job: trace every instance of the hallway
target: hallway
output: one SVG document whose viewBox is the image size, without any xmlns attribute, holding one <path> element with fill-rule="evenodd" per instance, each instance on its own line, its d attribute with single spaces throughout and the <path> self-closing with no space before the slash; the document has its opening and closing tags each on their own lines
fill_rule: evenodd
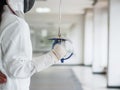
<svg viewBox="0 0 120 90">
<path fill-rule="evenodd" d="M 0 44 L 1 48 L 0 55 L 0 81 L 5 81 L 0 84 L 0 90 L 30 90 L 48 90 L 120 90 L 120 28 L 120 0 L 21 0 L 18 3 L 17 0 L 0 0 Z M 26 13 L 25 9 L 28 9 L 29 6 L 29 12 Z M 31 78 L 31 83 L 29 82 Z"/>
<path fill-rule="evenodd" d="M 61 26 L 60 24 L 62 38 L 66 38 L 70 40 L 72 43 L 70 48 L 74 54 L 70 59 L 64 62 L 63 66 L 59 66 L 62 64 L 58 62 L 58 66 L 54 66 L 42 72 L 35 74 L 32 79 L 33 81 L 31 86 L 31 90 L 35 90 L 35 88 L 38 90 L 42 88 L 46 88 L 42 90 L 45 90 L 48 88 L 41 84 L 40 85 L 38 84 L 44 82 L 44 77 L 47 84 L 48 82 L 48 86 L 52 84 L 51 90 L 54 90 L 56 87 L 53 89 L 52 88 L 57 84 L 53 85 L 53 83 L 49 84 L 50 81 L 47 82 L 45 77 L 49 78 L 47 75 L 52 75 L 52 73 L 60 73 L 56 71 L 53 70 L 55 69 L 59 69 L 63 70 L 72 69 L 75 75 L 76 75 L 78 79 L 83 90 L 119 90 L 120 88 L 120 71 L 116 70 L 120 68 L 120 17 L 119 19 L 120 14 L 119 9 L 120 11 L 120 0 L 62 0 L 61 15 L 62 19 L 63 20 L 59 20 L 60 13 L 59 10 L 60 0 L 37 0 L 34 7 L 33 8 L 30 12 L 26 14 L 25 18 L 29 25 L 30 25 L 31 33 L 31 39 L 33 48 L 33 52 L 34 54 L 38 54 L 39 57 L 39 52 L 43 54 L 49 52 L 51 49 L 53 42 L 48 39 L 53 38 L 54 38 L 58 37 L 58 33 L 59 23 L 61 21 Z M 61 75 L 55 76 L 54 80 L 56 77 L 60 77 L 64 79 L 64 75 L 68 75 L 66 74 L 61 73 L 63 74 Z M 62 87 L 58 85 L 57 85 L 57 90 L 58 90 Z M 36 77 L 40 77 L 39 78 L 35 83 Z M 56 79 L 55 81 L 60 84 L 61 80 L 60 82 Z M 66 89 L 70 87 L 63 87 L 65 88 L 60 90 L 62 90 Z M 52 72 L 47 74 L 46 76 L 45 72 Z M 69 48 L 69 45 L 66 45 L 66 48 Z M 85 65 L 83 66 L 74 66 L 76 65 Z M 87 66 L 92 66 L 90 67 L 85 67 Z M 39 79 L 42 78 L 42 81 Z"/>
<path fill-rule="evenodd" d="M 51 85 L 53 85 L 52 87 L 56 87 L 55 84 L 52 84 L 53 81 L 54 83 L 54 79 L 52 82 L 51 80 L 51 84 L 50 86 L 46 84 L 40 83 L 38 82 L 42 82 L 40 80 L 41 76 L 39 75 L 43 74 L 47 74 L 49 77 L 49 73 L 53 70 L 60 71 L 58 70 L 63 70 L 63 71 L 67 69 L 72 69 L 75 75 L 79 81 L 80 82 L 79 85 L 82 86 L 82 89 L 78 88 L 79 89 L 73 89 L 76 90 L 120 90 L 120 89 L 110 89 L 106 88 L 106 81 L 107 83 L 106 78 L 107 77 L 103 74 L 92 74 L 92 70 L 91 67 L 79 66 L 53 66 L 45 70 L 34 75 L 33 75 L 31 83 L 32 83 L 31 85 L 31 89 L 29 90 L 51 90 L 50 88 L 51 88 Z M 63 86 L 61 90 L 65 90 L 64 88 L 68 85 L 69 81 L 68 79 L 68 83 L 65 84 L 65 86 Z M 42 89 L 41 89 L 40 84 L 45 85 L 46 85 L 47 86 L 43 86 L 42 87 L 42 88 L 44 87 L 44 89 Z M 60 90 L 60 88 L 55 88 L 57 89 L 52 89 L 55 90 Z M 66 75 L 63 73 L 61 73 L 61 75 Z M 36 83 L 37 85 L 40 87 L 36 87 Z M 47 89 L 45 88 L 46 87 L 47 87 Z M 50 76 L 49 78 L 51 78 Z"/>
</svg>

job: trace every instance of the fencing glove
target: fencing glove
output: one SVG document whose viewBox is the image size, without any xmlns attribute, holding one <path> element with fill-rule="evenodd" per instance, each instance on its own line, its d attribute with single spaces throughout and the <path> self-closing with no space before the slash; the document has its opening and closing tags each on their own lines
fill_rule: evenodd
<svg viewBox="0 0 120 90">
<path fill-rule="evenodd" d="M 61 59 L 66 55 L 67 52 L 64 46 L 60 44 L 56 44 L 53 49 L 54 50 L 52 50 L 55 55 L 59 61 Z"/>
</svg>

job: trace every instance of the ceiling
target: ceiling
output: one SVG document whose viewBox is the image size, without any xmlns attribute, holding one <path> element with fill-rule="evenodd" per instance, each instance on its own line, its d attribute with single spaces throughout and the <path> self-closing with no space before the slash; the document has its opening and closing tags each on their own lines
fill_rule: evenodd
<svg viewBox="0 0 120 90">
<path fill-rule="evenodd" d="M 62 4 L 61 8 L 62 10 L 61 9 L 62 13 L 63 14 L 83 14 L 84 13 L 84 9 L 88 8 L 92 8 L 93 0 L 61 0 Z M 51 9 L 51 12 L 49 13 L 54 13 L 55 14 L 59 12 L 59 6 L 60 0 L 36 0 L 35 4 L 33 8 L 29 13 L 37 13 L 35 12 L 36 8 L 42 7 L 46 7 Z"/>
<path fill-rule="evenodd" d="M 57 28 L 58 28 L 59 20 L 59 6 L 60 0 L 36 0 L 34 7 L 27 13 L 25 18 L 26 18 L 27 21 L 32 29 L 37 31 L 39 30 L 43 30 L 41 29 L 46 28 L 48 31 L 50 28 L 50 32 L 52 29 L 52 31 Z M 81 16 L 85 13 L 85 9 L 91 8 L 93 7 L 92 3 L 93 5 L 94 0 L 62 0 L 61 13 L 62 11 L 62 25 L 61 27 L 65 30 L 67 30 L 73 26 L 74 26 L 75 23 L 79 23 L 81 18 L 82 18 Z M 38 8 L 41 7 L 43 8 L 46 7 L 51 9 L 51 12 L 47 13 L 38 13 L 36 12 L 36 8 Z"/>
</svg>

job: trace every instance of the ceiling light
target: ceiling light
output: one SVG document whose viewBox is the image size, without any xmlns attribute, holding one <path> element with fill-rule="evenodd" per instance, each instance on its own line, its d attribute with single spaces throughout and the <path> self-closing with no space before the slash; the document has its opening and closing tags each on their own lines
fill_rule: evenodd
<svg viewBox="0 0 120 90">
<path fill-rule="evenodd" d="M 49 13 L 51 11 L 50 8 L 45 8 L 47 7 L 43 8 L 39 7 L 41 8 L 36 8 L 36 12 L 39 13 Z"/>
</svg>

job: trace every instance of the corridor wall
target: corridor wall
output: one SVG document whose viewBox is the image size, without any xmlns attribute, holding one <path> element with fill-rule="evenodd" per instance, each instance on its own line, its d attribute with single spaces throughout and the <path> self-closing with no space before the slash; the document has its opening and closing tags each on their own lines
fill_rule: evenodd
<svg viewBox="0 0 120 90">
<path fill-rule="evenodd" d="M 84 36 L 83 38 L 84 34 L 84 15 L 80 15 L 79 18 L 79 22 L 77 23 L 73 23 L 73 24 L 70 29 L 69 32 L 68 34 L 67 32 L 67 36 L 72 42 L 72 43 L 74 50 L 74 55 L 68 60 L 66 60 L 68 61 L 63 64 L 83 64 L 83 52 L 84 44 L 83 46 L 84 42 L 83 40 Z"/>
<path fill-rule="evenodd" d="M 107 14 L 108 15 L 107 3 L 106 1 L 108 0 L 98 0 L 98 3 L 95 5 L 94 10 L 94 36 L 93 34 L 94 40 L 94 46 L 93 44 L 94 49 L 92 50 L 94 50 L 93 59 L 93 66 L 92 70 L 93 68 L 93 73 L 104 73 L 105 71 L 106 66 L 107 68 L 107 59 L 108 51 L 107 53 L 108 47 L 108 18 Z"/>
<path fill-rule="evenodd" d="M 120 89 L 120 69 L 119 71 L 120 67 L 120 0 L 109 0 L 109 57 L 108 72 L 108 87 L 119 87 Z"/>
<path fill-rule="evenodd" d="M 93 9 L 86 9 L 85 18 L 85 22 L 84 35 L 84 65 L 88 65 L 86 66 L 92 65 L 93 57 Z"/>
</svg>

